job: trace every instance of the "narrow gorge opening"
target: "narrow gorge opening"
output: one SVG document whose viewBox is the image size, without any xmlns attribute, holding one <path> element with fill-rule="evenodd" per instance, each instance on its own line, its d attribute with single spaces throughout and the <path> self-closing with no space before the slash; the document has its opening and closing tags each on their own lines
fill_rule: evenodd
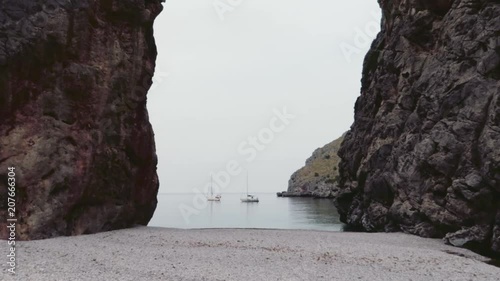
<svg viewBox="0 0 500 281">
<path fill-rule="evenodd" d="M 159 162 L 158 171 L 160 182 L 159 206 L 150 225 L 163 225 L 158 215 L 167 211 L 162 208 L 162 193 L 188 193 L 205 192 L 210 176 L 226 169 L 228 161 L 236 161 L 243 171 L 235 176 L 231 175 L 229 184 L 223 188 L 223 193 L 240 193 L 245 191 L 246 172 L 248 170 L 252 192 L 273 192 L 286 190 L 291 174 L 301 167 L 314 150 L 337 138 L 347 131 L 353 120 L 353 107 L 359 92 L 363 59 L 380 26 L 380 9 L 376 1 L 364 1 L 362 10 L 357 3 L 344 3 L 342 10 L 336 4 L 325 1 L 312 4 L 306 1 L 237 1 L 216 0 L 212 1 L 167 1 L 162 12 L 155 21 L 155 36 L 158 54 L 154 83 L 148 95 L 148 110 L 154 131 Z M 284 115 L 291 117 L 285 120 L 272 121 Z"/>
<path fill-rule="evenodd" d="M 500 250 L 500 144 L 499 37 L 500 1 L 409 0 L 385 1 L 363 0 L 343 3 L 342 7 L 332 1 L 198 0 L 187 1 L 137 0 L 0 0 L 0 118 L 0 218 L 0 237 L 5 242 L 2 280 L 161 280 L 168 278 L 183 280 L 332 280 L 405 280 L 410 275 L 419 280 L 497 280 Z M 383 10 L 382 32 L 378 36 L 380 13 L 377 1 Z"/>
</svg>

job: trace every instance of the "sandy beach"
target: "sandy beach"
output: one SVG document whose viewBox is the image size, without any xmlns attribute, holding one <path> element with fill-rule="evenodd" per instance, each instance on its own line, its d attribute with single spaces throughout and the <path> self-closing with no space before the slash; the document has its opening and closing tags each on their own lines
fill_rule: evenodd
<svg viewBox="0 0 500 281">
<path fill-rule="evenodd" d="M 2 262 L 2 280 L 44 281 L 93 280 L 258 280 L 412 280 L 498 280 L 500 269 L 485 263 L 486 259 L 467 250 L 446 246 L 440 240 L 423 238 L 402 234 L 378 234 L 289 230 L 221 229 L 185 230 L 145 227 L 75 237 L 65 237 L 38 241 L 18 242 L 17 251 L 18 268 L 15 276 L 8 274 L 6 262 Z M 1 253 L 7 253 L 7 243 L 1 242 Z"/>
</svg>

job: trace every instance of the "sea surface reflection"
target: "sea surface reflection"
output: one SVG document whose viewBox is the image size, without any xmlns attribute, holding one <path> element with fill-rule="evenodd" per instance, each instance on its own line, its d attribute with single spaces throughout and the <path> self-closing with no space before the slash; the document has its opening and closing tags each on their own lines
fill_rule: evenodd
<svg viewBox="0 0 500 281">
<path fill-rule="evenodd" d="M 304 229 L 336 231 L 342 231 L 344 225 L 339 221 L 339 216 L 331 200 L 327 199 L 299 198 L 279 198 L 274 194 L 257 194 L 260 199 L 260 203 L 240 203 L 241 194 L 223 194 L 221 202 L 208 202 L 196 201 L 197 206 L 193 202 L 195 196 L 191 194 L 159 194 L 157 210 L 149 225 L 151 226 L 188 229 L 193 228 L 260 228 L 283 229 Z M 194 208 L 200 205 L 205 205 L 205 208 Z"/>
</svg>

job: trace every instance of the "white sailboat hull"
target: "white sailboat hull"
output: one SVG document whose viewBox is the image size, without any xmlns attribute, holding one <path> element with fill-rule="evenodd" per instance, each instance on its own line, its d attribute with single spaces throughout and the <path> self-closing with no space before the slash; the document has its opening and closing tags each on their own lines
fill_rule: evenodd
<svg viewBox="0 0 500 281">
<path fill-rule="evenodd" d="M 258 197 L 250 194 L 248 193 L 249 187 L 249 182 L 248 171 L 247 173 L 247 180 L 246 193 L 246 197 L 240 199 L 242 203 L 258 203 L 259 201 Z"/>
<path fill-rule="evenodd" d="M 241 202 L 246 203 L 258 203 L 259 201 L 259 199 L 258 198 L 246 199 L 248 198 L 243 198 L 242 197 Z"/>
<path fill-rule="evenodd" d="M 213 176 L 211 176 L 210 193 L 210 195 L 206 195 L 207 201 L 215 201 L 217 202 L 221 201 L 221 195 L 219 194 L 214 196 L 213 191 Z"/>
</svg>

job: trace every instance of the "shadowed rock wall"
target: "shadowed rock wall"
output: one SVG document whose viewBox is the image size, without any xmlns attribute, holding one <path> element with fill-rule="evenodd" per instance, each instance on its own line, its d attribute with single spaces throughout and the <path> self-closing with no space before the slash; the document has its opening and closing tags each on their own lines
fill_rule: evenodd
<svg viewBox="0 0 500 281">
<path fill-rule="evenodd" d="M 344 222 L 365 231 L 402 231 L 427 237 L 444 237 L 450 244 L 472 248 L 490 254 L 500 254 L 500 2 L 487 0 L 424 1 L 409 0 L 378 1 L 383 11 L 382 30 L 374 42 L 364 61 L 361 95 L 355 104 L 355 120 L 340 149 L 340 191 L 336 203 Z"/>
<path fill-rule="evenodd" d="M 146 108 L 146 94 L 151 84 L 157 52 L 153 36 L 153 21 L 162 8 L 159 0 L 44 0 L 0 0 L 0 218 L 0 232 L 4 238 L 6 229 L 4 220 L 7 216 L 7 167 L 15 167 L 17 191 L 16 195 L 17 239 L 35 239 L 66 235 L 75 235 L 128 227 L 138 224 L 147 224 L 156 208 L 158 185 L 154 137 Z"/>
</svg>

